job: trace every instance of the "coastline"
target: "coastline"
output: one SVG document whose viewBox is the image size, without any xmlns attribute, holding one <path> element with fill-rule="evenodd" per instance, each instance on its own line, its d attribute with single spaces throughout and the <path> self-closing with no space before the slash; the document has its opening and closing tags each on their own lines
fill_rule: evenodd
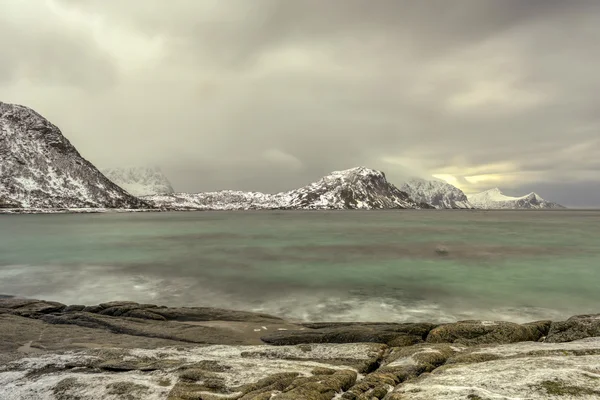
<svg viewBox="0 0 600 400">
<path fill-rule="evenodd" d="M 525 324 L 491 321 L 462 321 L 448 324 L 426 323 L 293 323 L 271 315 L 203 307 L 168 307 L 130 302 L 112 302 L 93 306 L 67 305 L 55 302 L 0 296 L 0 398 L 55 398 L 61 400 L 104 398 L 153 399 L 334 399 L 483 399 L 515 397 L 548 398 L 558 394 L 588 398 L 600 396 L 597 381 L 600 377 L 600 314 L 575 316 L 565 321 L 537 321 Z"/>
</svg>

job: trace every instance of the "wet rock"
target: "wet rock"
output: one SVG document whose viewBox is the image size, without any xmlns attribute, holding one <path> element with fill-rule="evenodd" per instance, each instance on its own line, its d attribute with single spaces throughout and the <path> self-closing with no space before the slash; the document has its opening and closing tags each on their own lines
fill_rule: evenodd
<svg viewBox="0 0 600 400">
<path fill-rule="evenodd" d="M 489 344 L 490 343 L 499 344 L 512 343 L 524 341 L 537 341 L 544 335 L 544 331 L 549 325 L 549 321 L 544 321 L 528 324 L 521 325 L 509 322 L 483 321 L 460 321 L 460 322 L 438 326 L 430 331 L 427 337 L 426 341 L 430 343 L 455 343 L 469 345 Z"/>
<path fill-rule="evenodd" d="M 69 305 L 62 311 L 66 313 L 73 312 L 83 311 L 86 307 L 87 306 L 81 305 Z"/>
<path fill-rule="evenodd" d="M 590 315 L 580 315 L 571 317 L 565 321 L 557 322 L 553 322 L 545 341 L 551 343 L 567 342 L 590 337 L 600 337 L 600 314 L 594 314 Z"/>
<path fill-rule="evenodd" d="M 35 317 L 39 315 L 51 313 L 59 312 L 65 309 L 65 305 L 57 302 L 36 300 L 32 299 L 8 298 L 0 298 L 0 314 L 7 313 L 27 317 Z"/>
<path fill-rule="evenodd" d="M 281 331 L 260 337 L 263 342 L 273 345 L 291 345 L 313 343 L 380 343 L 392 346 L 408 346 L 422 342 L 429 332 L 435 325 L 423 323 L 389 324 L 376 324 L 328 323 L 304 324 L 311 329 L 292 331 Z"/>
<path fill-rule="evenodd" d="M 237 344 L 244 344 L 246 339 L 233 331 L 202 326 L 165 321 L 135 319 L 131 318 L 118 318 L 85 312 L 72 313 L 55 315 L 44 315 L 40 319 L 49 324 L 60 324 L 75 325 L 88 328 L 106 330 L 113 333 L 164 339 L 189 343 L 210 344 L 226 343 Z"/>
<path fill-rule="evenodd" d="M 178 321 L 182 322 L 221 321 L 260 322 L 281 322 L 282 319 L 265 314 L 221 309 L 205 307 L 182 307 L 176 308 L 153 305 L 154 304 L 140 304 L 135 302 L 125 301 L 118 301 L 116 302 L 110 302 L 92 306 L 85 307 L 83 311 L 96 314 L 119 317 L 125 317 L 156 320 Z"/>
</svg>

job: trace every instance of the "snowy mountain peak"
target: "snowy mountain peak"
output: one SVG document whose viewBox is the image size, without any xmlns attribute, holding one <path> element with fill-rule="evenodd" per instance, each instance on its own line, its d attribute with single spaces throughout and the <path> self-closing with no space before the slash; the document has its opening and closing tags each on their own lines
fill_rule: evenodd
<svg viewBox="0 0 600 400">
<path fill-rule="evenodd" d="M 294 208 L 323 209 L 378 209 L 401 208 L 418 208 L 422 206 L 413 201 L 409 196 L 387 181 L 383 172 L 364 167 L 358 167 L 350 169 L 333 172 L 318 181 L 299 189 L 280 195 L 290 199 L 290 205 Z"/>
<path fill-rule="evenodd" d="M 149 206 L 129 194 L 106 178 L 89 162 L 83 158 L 75 148 L 62 134 L 58 128 L 32 109 L 22 106 L 0 102 L 0 207 L 7 208 L 141 208 Z"/>
<path fill-rule="evenodd" d="M 399 187 L 401 190 L 409 194 L 412 199 L 418 202 L 430 204 L 439 209 L 469 209 L 473 208 L 465 194 L 461 190 L 450 184 L 443 181 L 435 180 L 427 180 L 420 178 L 412 178 Z"/>
<path fill-rule="evenodd" d="M 101 169 L 102 173 L 113 182 L 124 189 L 129 193 L 135 196 L 144 196 L 153 195 L 172 194 L 174 191 L 171 184 L 159 167 L 139 167 L 113 168 Z"/>
<path fill-rule="evenodd" d="M 505 196 L 499 188 L 495 188 L 480 193 L 468 195 L 468 199 L 475 207 L 485 209 L 534 209 L 557 208 L 565 208 L 557 203 L 550 202 L 545 200 L 535 192 L 532 192 L 524 196 L 518 197 Z"/>
</svg>

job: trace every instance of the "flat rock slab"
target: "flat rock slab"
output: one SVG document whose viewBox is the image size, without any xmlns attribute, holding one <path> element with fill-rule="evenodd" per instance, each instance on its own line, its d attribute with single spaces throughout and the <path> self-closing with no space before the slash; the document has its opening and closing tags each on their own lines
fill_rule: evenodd
<svg viewBox="0 0 600 400">
<path fill-rule="evenodd" d="M 138 303 L 129 301 L 115 301 L 92 306 L 76 305 L 66 305 L 56 302 L 31 299 L 26 299 L 7 297 L 0 297 L 0 314 L 7 313 L 34 318 L 42 316 L 40 315 L 58 313 L 67 314 L 75 312 L 83 312 L 108 316 L 164 321 L 177 321 L 181 322 L 192 321 L 211 321 L 215 320 L 226 321 L 251 322 L 283 322 L 280 318 L 265 314 L 206 307 L 169 307 Z"/>
<path fill-rule="evenodd" d="M 355 384 L 359 372 L 381 359 L 385 346 L 373 344 L 312 345 L 272 347 L 264 346 L 209 346 L 189 348 L 127 349 L 106 349 L 56 354 L 35 355 L 8 363 L 0 368 L 0 399 L 36 400 L 41 399 L 75 400 L 120 399 L 194 399 L 241 398 L 245 400 L 260 399 L 331 399 L 339 392 L 345 391 Z"/>
<path fill-rule="evenodd" d="M 465 349 L 448 359 L 444 365 L 415 379 L 402 383 L 383 399 L 388 400 L 409 400 L 442 399 L 454 400 L 473 399 L 596 399 L 600 398 L 600 338 L 592 338 L 574 342 L 556 344 L 540 343 L 523 343 Z"/>
</svg>

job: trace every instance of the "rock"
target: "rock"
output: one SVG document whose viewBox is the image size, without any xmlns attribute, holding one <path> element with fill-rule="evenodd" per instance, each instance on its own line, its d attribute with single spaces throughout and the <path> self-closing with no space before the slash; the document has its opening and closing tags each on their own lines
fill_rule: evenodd
<svg viewBox="0 0 600 400">
<path fill-rule="evenodd" d="M 280 373 L 272 375 L 266 378 L 262 379 L 255 383 L 248 385 L 244 388 L 244 393 L 240 400 L 246 400 L 255 399 L 261 396 L 267 395 L 271 398 L 272 393 L 276 392 L 280 392 L 284 390 L 294 382 L 294 381 L 299 375 L 299 373 L 291 372 L 289 373 Z M 317 373 L 312 375 L 318 375 Z"/>
<path fill-rule="evenodd" d="M 250 400 L 270 399 L 289 400 L 331 399 L 338 393 L 345 391 L 356 383 L 357 375 L 354 365 L 367 362 L 371 358 L 378 355 L 383 346 L 368 344 L 348 344 L 344 345 L 312 345 L 312 350 L 308 352 L 298 347 L 286 346 L 271 348 L 264 346 L 208 346 L 177 349 L 172 347 L 146 350 L 105 348 L 60 354 L 46 354 L 7 363 L 0 371 L 0 399 L 48 398 L 88 400 L 107 398 L 140 399 L 169 399 L 173 400 L 194 399 L 213 400 L 227 398 Z"/>
<path fill-rule="evenodd" d="M 161 307 L 150 304 L 141 304 L 134 302 L 122 301 L 116 302 L 103 303 L 98 305 L 85 307 L 83 311 L 103 315 L 119 317 L 125 317 L 145 319 L 188 322 L 195 321 L 230 321 L 253 322 L 279 322 L 283 319 L 265 314 L 221 309 L 205 307 L 180 307 L 176 308 L 166 307 Z"/>
<path fill-rule="evenodd" d="M 511 398 L 530 399 L 571 398 L 591 399 L 600 398 L 600 388 L 598 384 L 598 371 L 600 371 L 600 339 L 595 338 L 567 343 L 552 344 L 532 342 L 501 345 L 492 345 L 462 350 L 473 357 L 478 354 L 482 356 L 480 362 L 463 364 L 459 362 L 445 364 L 428 374 L 423 374 L 416 379 L 399 384 L 384 400 L 475 399 L 507 399 Z M 453 357 L 464 357 L 463 352 L 457 354 Z"/>
<path fill-rule="evenodd" d="M 318 362 L 326 359 L 328 364 L 351 367 L 360 373 L 368 373 L 373 371 L 378 368 L 387 348 L 386 345 L 366 343 L 358 344 L 318 344 L 293 346 L 263 347 L 254 347 L 254 351 L 246 350 L 241 353 L 242 358 L 261 359 L 271 359 L 308 360 Z M 346 355 L 342 355 L 341 350 L 347 353 L 353 348 L 358 352 L 351 358 Z"/>
<path fill-rule="evenodd" d="M 455 343 L 467 345 L 474 345 L 494 343 L 496 344 L 511 343 L 523 341 L 536 341 L 546 334 L 549 325 L 549 321 L 544 321 L 521 325 L 509 322 L 479 321 L 460 321 L 460 322 L 438 326 L 430 331 L 426 340 L 429 343 Z"/>
<path fill-rule="evenodd" d="M 75 312 L 82 311 L 84 310 L 86 306 L 82 305 L 69 305 L 62 311 L 66 313 L 71 312 Z"/>
<path fill-rule="evenodd" d="M 28 317 L 32 317 L 41 314 L 45 314 L 59 312 L 65 309 L 66 305 L 56 302 L 35 300 L 33 299 L 5 298 L 0 298 L 0 314 L 7 313 Z"/>
<path fill-rule="evenodd" d="M 0 170 L 0 207 L 11 207 L 44 209 L 49 208 L 124 208 L 129 209 L 150 208 L 150 205 L 129 194 L 109 180 L 77 151 L 75 147 L 66 139 L 58 128 L 32 109 L 22 106 L 0 102 L 0 159 L 2 163 Z"/>
<path fill-rule="evenodd" d="M 281 331 L 260 337 L 264 342 L 273 345 L 290 345 L 306 343 L 380 343 L 392 346 L 408 346 L 422 342 L 429 332 L 435 325 L 424 323 L 386 324 L 377 324 L 322 323 L 318 324 L 307 324 L 303 325 L 312 329 L 292 331 Z"/>
<path fill-rule="evenodd" d="M 379 399 L 383 398 L 393 388 L 400 383 L 410 379 L 415 378 L 425 372 L 429 372 L 441 365 L 452 355 L 457 351 L 446 344 L 422 344 L 414 346 L 401 348 L 393 348 L 389 353 L 385 355 L 380 367 L 376 371 L 369 374 L 345 393 L 342 398 L 350 400 L 355 399 L 371 399 L 375 397 Z"/>
<path fill-rule="evenodd" d="M 545 341 L 551 343 L 566 342 L 591 337 L 596 337 L 600 336 L 600 314 L 593 314 L 591 315 L 582 315 L 574 316 L 564 321 L 552 323 L 548 334 Z"/>
<path fill-rule="evenodd" d="M 164 339 L 190 343 L 209 344 L 227 343 L 234 344 L 244 344 L 246 340 L 244 336 L 231 330 L 166 321 L 148 320 L 129 318 L 118 318 L 85 312 L 77 312 L 59 315 L 45 315 L 40 319 L 49 324 L 60 324 L 75 325 L 88 328 L 106 330 L 113 333 Z"/>
<path fill-rule="evenodd" d="M 272 398 L 275 400 L 330 400 L 339 392 L 345 391 L 349 388 L 356 382 L 357 376 L 356 372 L 351 370 L 343 370 L 330 375 L 318 375 L 306 378 L 298 378 L 287 388 L 281 394 L 277 394 Z"/>
</svg>

